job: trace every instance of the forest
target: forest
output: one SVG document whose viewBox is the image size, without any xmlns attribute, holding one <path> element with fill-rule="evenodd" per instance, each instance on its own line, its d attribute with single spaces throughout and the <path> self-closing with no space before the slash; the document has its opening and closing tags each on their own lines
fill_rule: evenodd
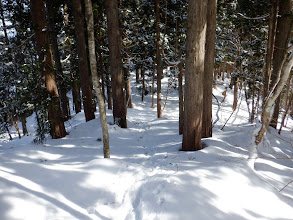
<svg viewBox="0 0 293 220">
<path fill-rule="evenodd" d="M 0 212 L 0 219 L 175 219 L 291 219 L 293 215 L 293 48 L 293 0 L 72 0 L 0 0 L 0 189 Z"/>
</svg>

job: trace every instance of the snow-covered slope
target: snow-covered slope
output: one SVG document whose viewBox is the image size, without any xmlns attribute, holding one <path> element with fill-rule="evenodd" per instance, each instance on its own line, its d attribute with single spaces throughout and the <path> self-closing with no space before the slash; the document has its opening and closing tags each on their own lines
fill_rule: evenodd
<svg viewBox="0 0 293 220">
<path fill-rule="evenodd" d="M 138 93 L 134 93 L 134 109 L 128 109 L 128 129 L 121 129 L 117 125 L 109 125 L 111 159 L 103 159 L 102 142 L 97 139 L 102 137 L 99 118 L 85 123 L 83 113 L 74 116 L 67 125 L 69 135 L 62 139 L 56 140 L 48 139 L 44 145 L 32 145 L 33 136 L 24 137 L 20 140 L 0 143 L 0 220 L 80 219 L 147 220 L 195 220 L 217 219 L 230 220 L 254 219 L 273 220 L 291 220 L 293 216 L 293 135 L 288 131 L 283 131 L 281 137 L 273 130 L 269 131 L 266 141 L 259 146 L 262 153 L 256 161 L 254 171 L 247 164 L 248 151 L 254 126 L 248 123 L 248 115 L 243 101 L 238 111 L 229 121 L 224 129 L 220 130 L 231 112 L 232 94 L 229 89 L 225 103 L 221 103 L 220 118 L 213 131 L 213 138 L 203 139 L 205 149 L 197 152 L 180 152 L 182 137 L 178 135 L 178 99 L 176 90 L 171 90 L 167 106 L 161 119 L 156 119 L 156 110 L 150 108 L 150 96 L 146 97 L 145 102 L 141 103 Z M 213 93 L 220 99 L 222 90 L 220 86 Z M 109 110 L 108 121 L 112 124 L 113 121 Z M 214 105 L 215 113 L 218 106 Z M 164 80 L 164 85 L 168 83 Z M 165 86 L 163 96 L 166 90 Z"/>
</svg>

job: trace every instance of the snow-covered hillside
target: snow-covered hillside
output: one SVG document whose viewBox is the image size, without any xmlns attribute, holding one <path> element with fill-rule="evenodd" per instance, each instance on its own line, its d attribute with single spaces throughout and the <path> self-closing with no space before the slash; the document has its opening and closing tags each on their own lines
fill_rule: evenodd
<svg viewBox="0 0 293 220">
<path fill-rule="evenodd" d="M 98 113 L 96 119 L 85 123 L 83 113 L 74 115 L 67 127 L 69 134 L 65 138 L 54 140 L 48 138 L 45 144 L 39 145 L 32 144 L 33 135 L 17 140 L 0 142 L 0 220 L 80 219 L 147 220 L 214 220 L 218 219 L 227 220 L 259 219 L 268 220 L 292 220 L 293 213 L 293 132 L 284 130 L 280 137 L 275 130 L 270 129 L 264 142 L 260 144 L 260 153 L 255 162 L 255 170 L 247 166 L 248 151 L 255 126 L 248 123 L 247 107 L 243 99 L 239 109 L 231 118 L 223 130 L 220 129 L 231 114 L 233 97 L 232 91 L 228 90 L 227 98 L 221 105 L 219 115 L 220 119 L 213 130 L 213 138 L 204 139 L 204 149 L 197 152 L 180 152 L 182 137 L 178 135 L 178 95 L 176 90 L 171 90 L 166 108 L 161 119 L 156 118 L 156 109 L 150 109 L 151 103 L 150 96 L 146 96 L 145 103 L 141 102 L 138 92 L 134 88 L 134 109 L 128 109 L 128 129 L 122 129 L 114 125 L 110 110 L 108 114 L 111 159 L 104 159 L 102 141 L 97 140 L 102 137 Z M 224 86 L 218 86 L 213 93 L 221 100 Z M 163 96 L 165 94 L 167 82 L 164 78 Z M 215 114 L 217 107 L 215 102 L 213 108 Z"/>
</svg>

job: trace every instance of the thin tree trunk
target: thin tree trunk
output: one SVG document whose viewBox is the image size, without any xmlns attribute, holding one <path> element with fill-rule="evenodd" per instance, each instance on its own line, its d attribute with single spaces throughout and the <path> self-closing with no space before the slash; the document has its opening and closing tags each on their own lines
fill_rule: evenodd
<svg viewBox="0 0 293 220">
<path fill-rule="evenodd" d="M 112 92 L 111 83 L 109 71 L 109 66 L 107 66 L 106 75 L 106 82 L 107 92 L 107 96 L 108 100 L 107 98 L 108 108 L 110 110 L 112 110 Z"/>
<path fill-rule="evenodd" d="M 21 116 L 23 117 L 20 117 L 20 120 L 22 124 L 23 136 L 28 135 L 27 125 L 26 124 L 27 122 L 25 116 Z"/>
<path fill-rule="evenodd" d="M 9 43 L 9 39 L 8 37 L 6 24 L 5 20 L 3 7 L 2 2 L 2 0 L 0 0 L 0 11 L 1 19 L 3 27 L 3 30 L 5 38 L 7 44 Z"/>
<path fill-rule="evenodd" d="M 122 128 L 127 128 L 126 113 L 125 102 L 123 90 L 124 85 L 122 69 L 121 48 L 121 35 L 119 29 L 119 21 L 118 4 L 117 0 L 106 0 L 107 23 L 108 33 L 109 48 L 110 58 L 110 65 L 112 84 L 113 107 L 113 111 L 114 123 L 115 123 Z"/>
<path fill-rule="evenodd" d="M 107 124 L 105 102 L 101 91 L 99 79 L 97 69 L 97 65 L 95 49 L 94 25 L 93 16 L 92 4 L 91 0 L 85 0 L 85 6 L 87 25 L 88 39 L 89 55 L 90 61 L 90 65 L 92 76 L 92 80 L 94 89 L 97 96 L 99 107 L 100 119 L 102 130 L 103 135 L 104 155 L 105 158 L 110 158 L 110 154 L 109 137 Z"/>
<path fill-rule="evenodd" d="M 46 16 L 44 2 L 41 0 L 31 0 L 30 2 L 31 8 L 32 18 L 35 25 L 36 39 L 37 47 L 39 55 L 39 59 L 43 66 L 42 70 L 45 77 L 45 81 L 46 89 L 50 96 L 51 100 L 49 106 L 48 117 L 50 124 L 51 131 L 50 131 L 52 138 L 61 138 L 66 136 L 66 132 L 63 119 L 62 121 L 62 115 L 59 98 L 59 95 L 55 77 L 52 54 L 50 47 L 48 36 L 44 30 L 46 30 Z"/>
<path fill-rule="evenodd" d="M 205 47 L 206 36 L 207 18 L 206 14 L 207 10 L 207 1 L 194 1 L 190 0 L 188 7 L 187 33 L 186 46 L 186 61 L 185 82 L 184 105 L 184 126 L 183 137 L 182 150 L 187 151 L 202 150 L 202 143 L 201 139 L 202 133 L 202 122 L 203 100 L 203 81 L 204 69 Z"/>
<path fill-rule="evenodd" d="M 138 85 L 139 81 L 139 68 L 136 64 L 136 82 Z"/>
<path fill-rule="evenodd" d="M 144 100 L 144 96 L 146 91 L 145 84 L 145 67 L 143 62 L 141 69 L 141 74 L 142 84 L 141 97 L 142 95 L 141 99 L 143 103 Z"/>
<path fill-rule="evenodd" d="M 183 59 L 178 66 L 179 70 L 179 73 L 178 77 L 179 81 L 179 133 L 180 135 L 183 134 L 184 120 L 184 108 L 183 91 Z"/>
<path fill-rule="evenodd" d="M 159 0 L 156 0 L 156 4 L 155 8 L 156 14 L 156 55 L 157 73 L 157 117 L 160 118 L 162 117 L 161 98 L 161 82 L 162 72 L 161 61 L 161 57 L 160 50 L 161 52 L 160 45 L 160 9 Z"/>
<path fill-rule="evenodd" d="M 125 84 L 126 96 L 127 108 L 133 108 L 132 101 L 131 86 L 130 74 L 129 67 L 125 68 L 124 67 L 124 72 Z"/>
<path fill-rule="evenodd" d="M 94 111 L 94 109 L 92 101 L 92 87 L 91 89 L 92 83 L 90 77 L 90 73 L 88 63 L 88 57 L 86 47 L 86 41 L 84 31 L 83 15 L 82 11 L 81 0 L 72 0 L 72 6 L 75 28 L 75 34 L 77 46 L 78 58 L 79 72 L 81 84 L 84 110 L 86 121 L 87 121 L 91 120 L 95 118 Z"/>
<path fill-rule="evenodd" d="M 255 103 L 255 88 L 256 74 L 254 74 L 253 78 L 252 93 L 252 107 L 251 112 L 250 123 L 254 123 L 255 113 L 255 108 L 256 110 Z"/>
<path fill-rule="evenodd" d="M 262 119 L 262 125 L 255 138 L 255 147 L 259 146 L 258 145 L 261 141 L 265 133 L 266 132 L 270 122 L 270 112 L 273 105 L 276 100 L 282 91 L 286 82 L 290 75 L 293 65 L 293 56 L 291 56 L 289 60 L 285 63 L 282 69 L 282 71 L 280 79 L 274 91 L 274 94 L 270 97 L 268 99 L 264 107 Z"/>
<path fill-rule="evenodd" d="M 239 78 L 237 77 L 236 81 L 235 79 L 234 92 L 234 97 L 232 110 L 235 111 L 237 107 L 238 99 L 238 90 Z"/>
<path fill-rule="evenodd" d="M 277 26 L 274 51 L 272 65 L 273 63 L 272 78 L 272 83 L 271 88 L 276 84 L 280 76 L 279 73 L 281 73 L 282 65 L 286 56 L 285 52 L 291 35 L 291 28 L 290 28 L 292 21 L 292 17 L 287 15 L 291 12 L 292 8 L 293 1 L 291 0 L 282 0 L 284 1 L 280 2 L 279 9 L 279 15 L 277 21 Z M 280 103 L 280 98 L 278 97 L 274 107 L 274 111 L 270 125 L 271 126 L 275 128 L 277 127 L 279 113 Z"/>
<path fill-rule="evenodd" d="M 153 63 L 152 78 L 152 92 L 151 90 L 152 94 L 152 103 L 151 108 L 154 108 L 154 89 L 155 77 L 156 65 L 154 57 L 153 59 Z"/>
<path fill-rule="evenodd" d="M 80 112 L 81 112 L 81 103 L 80 88 L 78 80 L 74 78 L 72 78 L 72 91 L 73 101 L 74 107 L 76 114 Z"/>
<path fill-rule="evenodd" d="M 203 138 L 212 137 L 212 88 L 213 80 L 214 62 L 215 44 L 216 24 L 217 2 L 217 0 L 208 0 L 207 15 L 207 29 L 205 54 L 204 75 L 203 84 L 204 88 L 203 95 L 203 114 L 202 135 Z"/>
<path fill-rule="evenodd" d="M 102 16 L 98 16 L 98 12 L 97 14 L 98 22 L 98 45 L 97 50 L 99 58 L 99 66 L 101 82 L 102 91 L 102 95 L 103 95 L 105 101 L 105 84 L 104 67 L 103 56 L 101 48 L 102 44 L 102 31 L 101 26 L 99 22 L 99 17 L 104 17 Z"/>
</svg>

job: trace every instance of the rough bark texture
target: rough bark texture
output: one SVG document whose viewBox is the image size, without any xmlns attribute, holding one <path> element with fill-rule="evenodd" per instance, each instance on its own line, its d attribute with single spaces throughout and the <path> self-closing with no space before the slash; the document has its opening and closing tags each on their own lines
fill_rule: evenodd
<svg viewBox="0 0 293 220">
<path fill-rule="evenodd" d="M 106 73 L 106 81 L 107 93 L 107 97 L 108 109 L 112 110 L 112 92 L 111 83 L 110 79 L 109 68 L 107 68 Z"/>
<path fill-rule="evenodd" d="M 215 44 L 216 24 L 217 2 L 217 0 L 208 0 L 207 9 L 207 29 L 205 54 L 204 77 L 203 83 L 204 87 L 203 96 L 203 115 L 202 136 L 203 138 L 212 137 L 212 88 L 213 80 L 214 62 Z"/>
<path fill-rule="evenodd" d="M 272 83 L 271 88 L 275 85 L 279 78 L 279 73 L 281 73 L 282 65 L 286 56 L 286 51 L 291 33 L 291 28 L 290 28 L 292 21 L 292 15 L 289 14 L 292 9 L 293 0 L 283 0 L 280 2 L 279 11 L 279 15 L 277 21 L 277 26 L 275 42 L 275 47 L 273 57 Z M 275 128 L 277 127 L 278 117 L 279 115 L 280 99 L 279 96 L 275 104 L 273 116 L 270 125 L 271 126 Z"/>
<path fill-rule="evenodd" d="M 56 82 L 55 77 L 52 54 L 49 43 L 49 38 L 45 31 L 47 26 L 46 21 L 46 16 L 44 4 L 43 0 L 32 0 L 30 1 L 32 17 L 36 34 L 36 38 L 37 48 L 39 55 L 40 63 L 41 61 L 43 66 L 42 70 L 45 77 L 45 81 L 46 89 L 50 96 L 51 100 L 49 107 L 48 113 L 48 117 L 50 124 L 51 131 L 50 131 L 52 138 L 60 138 L 66 136 L 66 132 L 63 120 L 62 119 L 62 114 L 60 104 L 58 91 Z"/>
<path fill-rule="evenodd" d="M 275 39 L 277 22 L 277 18 L 279 6 L 279 0 L 270 0 L 271 4 L 270 17 L 269 29 L 267 46 L 267 50 L 265 59 L 264 78 L 263 98 L 265 100 L 268 94 L 271 76 L 271 71 L 273 54 L 274 50 Z"/>
<path fill-rule="evenodd" d="M 121 48 L 121 41 L 122 43 L 119 25 L 118 4 L 117 0 L 106 0 L 107 23 L 108 33 L 109 50 L 110 58 L 110 67 L 112 83 L 113 110 L 114 123 L 115 123 L 122 128 L 127 128 L 126 113 L 124 94 L 123 92 L 124 84 L 122 69 Z"/>
<path fill-rule="evenodd" d="M 70 111 L 68 107 L 69 105 L 69 100 L 66 94 L 67 93 L 65 84 L 63 78 L 63 72 L 61 63 L 60 59 L 60 55 L 58 47 L 57 36 L 57 34 L 55 28 L 55 24 L 54 5 L 54 1 L 50 0 L 46 0 L 47 9 L 48 13 L 48 18 L 49 30 L 52 48 L 53 56 L 55 64 L 57 77 L 59 88 L 61 103 L 63 118 L 65 119 L 69 119 L 70 117 Z"/>
<path fill-rule="evenodd" d="M 110 155 L 109 137 L 108 130 L 106 116 L 106 111 L 104 99 L 101 91 L 99 79 L 97 69 L 97 65 L 95 49 L 94 25 L 93 16 L 92 4 L 91 0 L 85 0 L 85 5 L 86 17 L 87 25 L 88 39 L 89 55 L 90 65 L 92 76 L 93 85 L 95 92 L 97 96 L 99 107 L 100 119 L 102 130 L 103 135 L 104 157 L 109 159 Z"/>
<path fill-rule="evenodd" d="M 139 83 L 139 68 L 140 67 L 136 66 L 136 83 Z"/>
<path fill-rule="evenodd" d="M 190 0 L 188 7 L 187 35 L 186 46 L 186 60 L 185 83 L 184 106 L 184 124 L 183 137 L 182 150 L 187 151 L 202 150 L 202 144 L 201 140 L 202 132 L 202 122 L 203 100 L 203 81 L 204 69 L 205 47 L 207 19 L 206 15 L 207 7 L 207 0 L 196 1 Z"/>
<path fill-rule="evenodd" d="M 82 98 L 84 109 L 85 116 L 86 120 L 87 121 L 91 120 L 95 118 L 93 105 L 92 102 L 92 93 L 90 75 L 88 64 L 88 57 L 86 49 L 86 42 L 84 32 L 84 27 L 82 10 L 81 1 L 79 0 L 72 0 L 72 6 L 75 28 L 75 35 L 76 39 L 78 56 L 79 72 L 80 79 L 81 83 L 82 93 Z"/>
<path fill-rule="evenodd" d="M 156 5 L 155 9 L 156 13 L 156 55 L 157 73 L 157 117 L 160 118 L 162 117 L 161 96 L 161 82 L 162 72 L 161 61 L 161 57 L 160 50 L 161 52 L 160 45 L 160 9 L 159 0 L 156 0 Z"/>
<path fill-rule="evenodd" d="M 74 107 L 76 114 L 80 112 L 81 112 L 81 103 L 80 88 L 78 80 L 77 80 L 74 78 L 73 77 L 72 84 L 72 92 Z"/>
</svg>

